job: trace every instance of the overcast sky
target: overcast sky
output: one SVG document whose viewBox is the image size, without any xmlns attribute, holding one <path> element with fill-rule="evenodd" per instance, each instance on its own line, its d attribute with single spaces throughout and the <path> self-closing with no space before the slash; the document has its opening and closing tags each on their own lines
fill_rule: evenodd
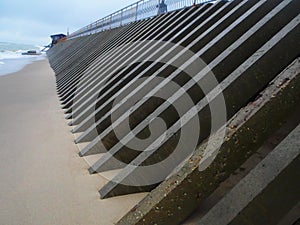
<svg viewBox="0 0 300 225">
<path fill-rule="evenodd" d="M 137 1 L 138 0 L 112 0 L 108 1 L 100 0 L 21 0 L 0 0 L 0 41 L 39 45 L 45 45 L 49 43 L 51 34 L 60 33 L 67 33 L 68 27 L 71 33 L 80 28 L 103 17 Z"/>
</svg>

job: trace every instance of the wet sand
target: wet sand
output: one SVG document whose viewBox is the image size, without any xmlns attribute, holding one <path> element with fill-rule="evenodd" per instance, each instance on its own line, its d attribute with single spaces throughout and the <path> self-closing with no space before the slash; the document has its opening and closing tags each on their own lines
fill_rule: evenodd
<svg viewBox="0 0 300 225">
<path fill-rule="evenodd" d="M 141 194 L 119 197 L 105 200 L 101 200 L 98 191 L 107 181 L 99 175 L 88 175 L 88 164 L 78 156 L 78 149 L 74 142 L 74 136 L 70 133 L 71 127 L 68 127 L 56 93 L 55 84 L 55 77 L 46 59 L 29 65 L 22 70 L 16 73 L 0 77 L 0 203 L 0 224 L 18 225 L 25 224 L 50 225 L 57 224 L 73 224 L 98 224 L 108 225 L 116 222 L 140 200 L 146 194 Z"/>
</svg>

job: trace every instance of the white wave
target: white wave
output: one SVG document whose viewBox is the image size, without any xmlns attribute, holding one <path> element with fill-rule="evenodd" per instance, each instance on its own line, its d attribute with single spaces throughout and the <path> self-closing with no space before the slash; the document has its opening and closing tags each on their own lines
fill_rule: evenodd
<svg viewBox="0 0 300 225">
<path fill-rule="evenodd" d="M 27 52 L 29 50 L 35 50 L 39 51 L 40 48 L 36 46 L 32 45 L 24 44 L 10 43 L 4 42 L 0 42 L 0 60 L 5 59 L 15 59 L 24 58 L 28 58 L 28 56 L 23 56 L 22 54 L 23 52 Z"/>
<path fill-rule="evenodd" d="M 5 59 L 4 62 L 6 63 L 2 64 L 0 62 L 0 76 L 10 74 L 18 71 L 25 67 L 27 65 L 33 62 L 45 59 L 45 56 L 43 55 L 38 55 L 40 56 L 26 57 L 15 59 Z"/>
<path fill-rule="evenodd" d="M 11 59 L 22 58 L 22 56 L 21 52 L 13 51 L 1 51 L 0 54 L 0 60 L 7 59 Z"/>
<path fill-rule="evenodd" d="M 23 50 L 18 50 L 16 51 L 0 51 L 0 60 L 9 59 L 15 59 L 30 58 L 34 58 L 37 56 L 27 55 L 22 55 L 23 52 L 27 52 Z"/>
</svg>

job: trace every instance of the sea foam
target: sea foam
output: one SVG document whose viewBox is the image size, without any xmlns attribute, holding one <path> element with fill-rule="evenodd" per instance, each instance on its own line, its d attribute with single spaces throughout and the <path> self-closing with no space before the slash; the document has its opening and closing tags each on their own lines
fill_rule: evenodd
<svg viewBox="0 0 300 225">
<path fill-rule="evenodd" d="M 34 61 L 41 60 L 45 58 L 45 56 L 43 55 L 38 56 L 22 55 L 22 53 L 27 51 L 30 50 L 35 50 L 39 51 L 41 48 L 36 46 L 24 44 L 18 44 L 12 43 L 0 42 L 0 76 L 16 72 L 20 70 L 26 66 L 26 65 L 31 63 Z"/>
</svg>

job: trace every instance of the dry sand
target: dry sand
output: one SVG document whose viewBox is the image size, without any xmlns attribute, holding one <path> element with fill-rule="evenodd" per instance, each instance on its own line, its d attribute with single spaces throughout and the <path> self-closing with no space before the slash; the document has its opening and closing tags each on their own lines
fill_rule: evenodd
<svg viewBox="0 0 300 225">
<path fill-rule="evenodd" d="M 47 60 L 43 60 L 29 65 L 19 72 L 5 76 L 0 77 L 0 194 L 0 224 L 11 225 L 31 224 L 44 225 L 49 224 L 53 225 L 98 224 L 108 225 L 116 222 L 139 201 L 143 198 L 144 194 L 133 195 L 105 200 L 101 200 L 98 191 L 107 181 L 98 175 L 92 176 L 88 174 L 88 164 L 78 156 L 78 150 L 73 141 L 74 140 L 60 107 L 55 87 L 55 78 Z"/>
</svg>

